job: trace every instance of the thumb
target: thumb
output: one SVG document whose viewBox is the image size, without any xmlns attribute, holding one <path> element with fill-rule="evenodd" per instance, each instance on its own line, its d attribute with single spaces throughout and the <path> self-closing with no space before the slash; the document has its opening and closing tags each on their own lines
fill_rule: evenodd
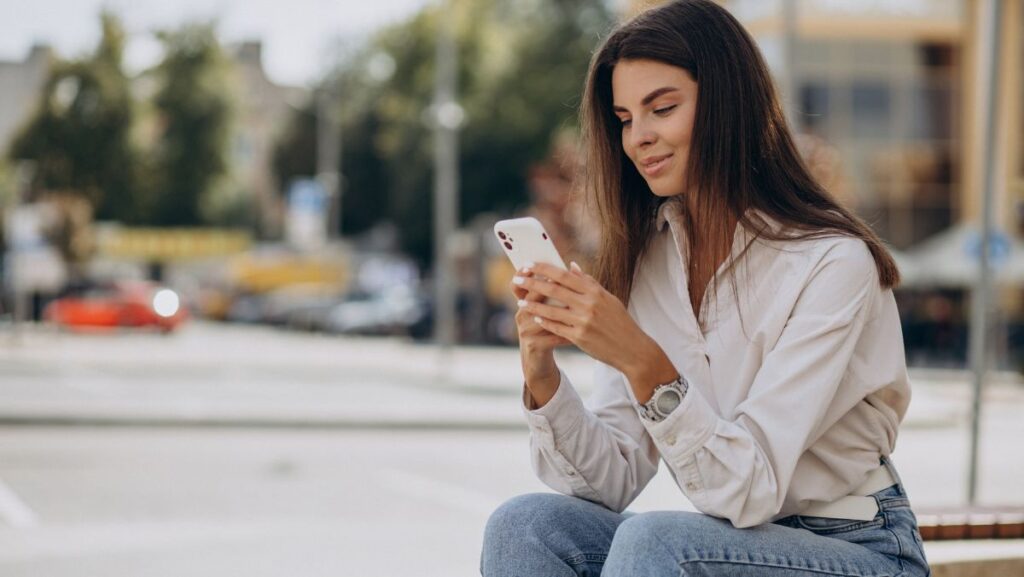
<svg viewBox="0 0 1024 577">
<path fill-rule="evenodd" d="M 573 260 L 570 264 L 570 269 L 575 272 L 582 274 L 583 274 L 583 272 L 580 266 L 574 261 Z"/>
</svg>

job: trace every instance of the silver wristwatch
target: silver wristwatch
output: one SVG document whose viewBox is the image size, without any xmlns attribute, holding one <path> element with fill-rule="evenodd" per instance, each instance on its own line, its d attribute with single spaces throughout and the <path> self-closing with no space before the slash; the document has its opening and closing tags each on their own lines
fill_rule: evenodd
<svg viewBox="0 0 1024 577">
<path fill-rule="evenodd" d="M 659 422 L 668 417 L 682 402 L 688 390 L 689 385 L 685 378 L 681 376 L 675 380 L 657 386 L 648 402 L 640 406 L 640 415 L 644 418 L 653 422 Z"/>
</svg>

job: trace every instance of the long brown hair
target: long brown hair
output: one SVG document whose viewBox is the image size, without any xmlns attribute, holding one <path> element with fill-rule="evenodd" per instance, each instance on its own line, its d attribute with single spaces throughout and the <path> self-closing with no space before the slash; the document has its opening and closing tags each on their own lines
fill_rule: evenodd
<svg viewBox="0 0 1024 577">
<path fill-rule="evenodd" d="M 594 202 L 603 233 L 595 267 L 595 277 L 623 302 L 629 301 L 636 266 L 642 259 L 656 223 L 654 215 L 662 199 L 654 194 L 622 149 L 620 122 L 613 112 L 612 71 L 620 60 L 654 60 L 688 70 L 699 86 L 687 172 L 689 201 L 687 234 L 690 251 L 690 278 L 715 278 L 715 263 L 705 255 L 721 246 L 731 246 L 734 221 L 755 232 L 755 237 L 778 241 L 809 239 L 839 234 L 863 239 L 875 259 L 882 288 L 891 288 L 899 284 L 898 268 L 882 241 L 864 222 L 841 205 L 815 181 L 801 159 L 788 127 L 767 67 L 751 36 L 726 10 L 709 0 L 676 0 L 643 13 L 612 31 L 591 60 L 580 112 L 585 158 L 583 185 Z M 783 225 L 780 231 L 771 229 L 751 208 L 761 211 Z"/>
</svg>

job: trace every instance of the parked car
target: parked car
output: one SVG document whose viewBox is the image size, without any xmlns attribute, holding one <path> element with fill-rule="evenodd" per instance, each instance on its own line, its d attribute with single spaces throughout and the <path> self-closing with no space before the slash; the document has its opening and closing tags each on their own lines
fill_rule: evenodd
<svg viewBox="0 0 1024 577">
<path fill-rule="evenodd" d="M 147 281 L 119 281 L 108 285 L 90 287 L 54 300 L 44 309 L 44 319 L 66 328 L 150 327 L 170 333 L 188 318 L 188 313 L 179 294 L 169 288 Z"/>
<path fill-rule="evenodd" d="M 424 338 L 430 335 L 432 319 L 430 303 L 413 285 L 398 285 L 373 293 L 355 293 L 329 311 L 325 318 L 323 330 L 338 334 L 387 335 L 404 335 L 416 338 Z"/>
</svg>

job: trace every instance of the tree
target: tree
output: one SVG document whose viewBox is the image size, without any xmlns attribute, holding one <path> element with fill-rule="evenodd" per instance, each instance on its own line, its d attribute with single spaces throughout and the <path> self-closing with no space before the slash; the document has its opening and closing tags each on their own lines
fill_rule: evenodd
<svg viewBox="0 0 1024 577">
<path fill-rule="evenodd" d="M 457 18 L 459 50 L 459 99 L 467 118 L 461 133 L 461 219 L 463 223 L 483 211 L 507 212 L 526 203 L 526 174 L 529 166 L 547 156 L 554 137 L 567 127 L 574 127 L 577 106 L 590 55 L 599 34 L 611 25 L 612 15 L 604 3 L 591 0 L 478 0 L 457 2 L 452 14 L 430 6 L 408 21 L 381 31 L 343 64 L 329 82 L 340 87 L 344 146 L 342 170 L 346 180 L 342 229 L 351 232 L 369 227 L 376 220 L 386 218 L 399 223 L 405 249 L 425 263 L 431 259 L 433 157 L 431 132 L 425 118 L 433 96 L 435 47 L 440 18 Z M 292 129 L 277 151 L 279 160 L 289 156 L 300 145 L 315 151 L 315 124 L 308 110 L 297 114 Z M 301 162 L 275 163 L 282 183 L 297 175 L 313 173 L 313 153 L 305 166 Z M 384 55 L 393 61 L 393 73 L 384 80 L 374 73 L 373 63 Z"/>
<path fill-rule="evenodd" d="M 101 16 L 102 38 L 94 54 L 82 60 L 55 63 L 44 86 L 38 109 L 24 129 L 14 138 L 9 153 L 11 160 L 35 160 L 36 169 L 31 188 L 35 196 L 52 192 L 81 197 L 91 202 L 98 218 L 135 222 L 143 218 L 144 203 L 139 194 L 138 154 L 131 140 L 134 111 L 129 82 L 122 67 L 124 32 L 117 16 L 105 11 Z"/>
<path fill-rule="evenodd" d="M 156 191 L 152 215 L 153 224 L 179 226 L 200 224 L 202 220 L 201 207 L 204 196 L 211 193 L 226 173 L 228 164 L 227 153 L 232 108 L 227 78 L 228 63 L 218 42 L 212 24 L 188 24 L 177 30 L 159 32 L 158 37 L 164 45 L 165 56 L 155 71 L 159 84 L 153 103 L 158 117 L 159 135 L 155 150 L 154 186 Z"/>
</svg>

